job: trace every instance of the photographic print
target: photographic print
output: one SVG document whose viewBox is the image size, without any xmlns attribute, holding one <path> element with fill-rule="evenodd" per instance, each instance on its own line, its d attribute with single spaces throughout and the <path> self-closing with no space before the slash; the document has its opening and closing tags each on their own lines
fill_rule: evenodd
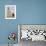
<svg viewBox="0 0 46 46">
<path fill-rule="evenodd" d="M 40 42 L 41 43 L 41 41 L 43 45 L 43 42 L 46 42 L 46 25 L 41 25 L 37 24 L 39 25 L 35 24 L 19 24 L 18 27 L 18 41 L 20 44 L 18 45 L 23 46 L 28 46 L 26 45 L 31 46 L 33 42 L 33 45 L 35 42 L 36 44 Z M 42 44 L 40 44 L 40 45 L 41 45 Z"/>
<path fill-rule="evenodd" d="M 16 5 L 5 5 L 5 19 L 16 19 Z"/>
</svg>

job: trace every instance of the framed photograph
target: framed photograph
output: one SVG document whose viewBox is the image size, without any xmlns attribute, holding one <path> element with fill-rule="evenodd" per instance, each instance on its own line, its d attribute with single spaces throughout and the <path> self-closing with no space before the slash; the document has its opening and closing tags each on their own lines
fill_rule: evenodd
<svg viewBox="0 0 46 46">
<path fill-rule="evenodd" d="M 19 24 L 18 27 L 18 41 L 20 42 L 21 40 L 25 40 L 38 41 L 46 41 L 46 25 L 42 24 Z"/>
<path fill-rule="evenodd" d="M 16 19 L 16 5 L 5 5 L 5 19 Z"/>
</svg>

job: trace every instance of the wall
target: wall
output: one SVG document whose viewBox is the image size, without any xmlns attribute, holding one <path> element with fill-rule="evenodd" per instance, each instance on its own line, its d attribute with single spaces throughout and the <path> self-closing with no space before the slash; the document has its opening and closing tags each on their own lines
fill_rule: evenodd
<svg viewBox="0 0 46 46">
<path fill-rule="evenodd" d="M 10 31 L 11 33 L 11 31 L 14 32 L 12 31 L 16 32 L 16 35 L 18 31 L 17 28 L 17 24 L 46 24 L 46 0 L 0 0 L 0 44 L 4 44 L 9 42 L 8 41 L 7 37 Z M 4 19 L 5 13 L 5 5 L 7 4 L 11 4 L 16 5 L 16 18 L 17 16 L 16 20 L 8 20 Z M 17 44 L 17 39 L 16 42 Z"/>
</svg>

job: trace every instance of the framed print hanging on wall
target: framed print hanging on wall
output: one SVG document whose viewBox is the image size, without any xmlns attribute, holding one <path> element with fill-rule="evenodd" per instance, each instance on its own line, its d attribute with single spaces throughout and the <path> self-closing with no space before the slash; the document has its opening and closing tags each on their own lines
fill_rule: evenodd
<svg viewBox="0 0 46 46">
<path fill-rule="evenodd" d="M 5 5 L 5 19 L 16 19 L 16 5 Z"/>
</svg>

